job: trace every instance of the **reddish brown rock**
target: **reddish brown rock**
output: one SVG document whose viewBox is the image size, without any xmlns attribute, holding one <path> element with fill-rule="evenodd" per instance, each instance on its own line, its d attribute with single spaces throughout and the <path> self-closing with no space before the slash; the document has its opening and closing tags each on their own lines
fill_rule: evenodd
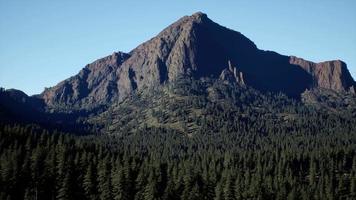
<svg viewBox="0 0 356 200">
<path fill-rule="evenodd" d="M 58 105 L 64 106 L 69 105 L 75 105 L 79 106 L 86 105 L 102 104 L 107 103 L 116 98 L 118 94 L 117 89 L 117 80 L 116 71 L 129 56 L 129 54 L 118 52 L 89 64 L 76 75 L 59 83 L 56 86 L 46 89 L 41 95 L 47 105 L 51 106 Z"/>
<path fill-rule="evenodd" d="M 313 83 L 312 87 L 316 87 L 338 91 L 346 91 L 355 84 L 353 79 L 347 68 L 345 63 L 339 60 L 329 61 L 317 63 L 310 62 L 303 59 L 292 56 L 290 58 L 290 63 L 301 67 L 310 74 L 313 78 Z"/>
</svg>

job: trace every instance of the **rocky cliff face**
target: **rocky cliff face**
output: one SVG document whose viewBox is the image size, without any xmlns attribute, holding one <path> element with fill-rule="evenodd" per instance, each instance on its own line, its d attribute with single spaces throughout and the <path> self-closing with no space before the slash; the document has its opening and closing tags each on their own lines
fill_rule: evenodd
<svg viewBox="0 0 356 200">
<path fill-rule="evenodd" d="M 59 83 L 59 84 L 51 88 L 46 89 L 40 96 L 48 106 L 54 106 L 70 106 L 74 105 L 81 106 L 84 104 L 89 106 L 94 105 L 104 104 L 109 102 L 113 99 L 117 98 L 118 94 L 117 80 L 116 71 L 127 58 L 131 55 L 120 52 L 118 52 L 89 64 L 76 75 Z"/>
<path fill-rule="evenodd" d="M 47 105 L 53 106 L 60 105 L 95 106 L 111 102 L 115 100 L 121 101 L 135 91 L 147 88 L 154 88 L 180 77 L 188 76 L 196 78 L 207 77 L 220 78 L 224 80 L 232 80 L 242 85 L 248 85 L 262 91 L 283 92 L 292 96 L 298 96 L 308 88 L 321 87 L 339 91 L 344 90 L 355 84 L 344 63 L 340 61 L 325 62 L 317 64 L 292 57 L 284 56 L 273 52 L 259 50 L 253 42 L 240 33 L 221 26 L 212 21 L 204 13 L 196 13 L 190 16 L 185 16 L 162 31 L 155 37 L 133 49 L 129 54 L 119 52 L 96 61 L 86 66 L 79 74 L 60 83 L 56 86 L 45 90 L 41 95 Z M 232 63 L 227 67 L 227 63 Z M 238 68 L 231 67 L 238 66 Z"/>
<path fill-rule="evenodd" d="M 339 60 L 330 61 L 318 63 L 314 63 L 303 59 L 292 56 L 289 63 L 297 65 L 301 67 L 310 74 L 313 78 L 313 87 L 335 90 L 336 91 L 342 91 L 349 90 L 355 83 L 347 68 L 345 63 Z"/>
</svg>

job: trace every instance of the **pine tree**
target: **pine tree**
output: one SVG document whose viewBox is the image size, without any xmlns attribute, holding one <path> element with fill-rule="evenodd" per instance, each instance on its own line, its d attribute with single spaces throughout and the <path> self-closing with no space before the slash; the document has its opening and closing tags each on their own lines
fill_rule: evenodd
<svg viewBox="0 0 356 200">
<path fill-rule="evenodd" d="M 98 166 L 98 187 L 99 195 L 100 199 L 104 200 L 108 199 L 112 199 L 112 192 L 111 194 L 112 189 L 111 180 L 111 176 L 110 174 L 111 170 L 109 164 L 108 157 L 105 157 L 104 160 L 101 161 Z"/>
<path fill-rule="evenodd" d="M 236 178 L 234 186 L 234 195 L 236 200 L 238 200 L 242 199 L 243 190 L 242 189 L 242 182 L 240 178 Z"/>
<path fill-rule="evenodd" d="M 200 200 L 201 198 L 199 187 L 198 183 L 196 182 L 191 189 L 189 197 L 190 200 Z"/>
<path fill-rule="evenodd" d="M 158 192 L 157 187 L 157 176 L 154 169 L 152 170 L 151 170 L 148 178 L 147 183 L 143 190 L 143 194 L 144 200 L 153 200 L 157 199 L 158 195 L 157 197 Z"/>
<path fill-rule="evenodd" d="M 230 174 L 228 172 L 223 189 L 223 194 L 224 200 L 233 200 L 234 198 L 234 190 L 233 181 Z"/>
<path fill-rule="evenodd" d="M 287 199 L 290 200 L 297 200 L 298 198 L 296 197 L 298 197 L 296 193 L 296 189 L 294 187 L 289 193 Z"/>
<path fill-rule="evenodd" d="M 335 188 L 334 181 L 335 181 L 334 178 L 334 173 L 332 172 L 330 172 L 330 176 L 328 177 L 326 177 L 326 187 L 325 189 L 326 197 L 331 200 L 334 199 Z"/>
<path fill-rule="evenodd" d="M 224 199 L 223 194 L 223 190 L 221 181 L 219 181 L 216 186 L 215 189 L 215 195 L 214 200 L 222 200 Z"/>
<path fill-rule="evenodd" d="M 356 197 L 356 175 L 354 172 L 353 174 L 350 181 L 350 194 L 354 197 Z"/>
<path fill-rule="evenodd" d="M 56 164 L 57 162 L 56 169 L 56 185 L 57 197 L 58 195 L 58 191 L 60 191 L 62 189 L 65 176 L 66 176 L 66 173 L 68 173 L 68 167 L 67 159 L 70 160 L 67 156 L 67 150 L 65 146 L 61 144 L 60 144 L 56 146 Z M 64 136 L 61 137 L 61 139 L 64 140 Z"/>
<path fill-rule="evenodd" d="M 310 160 L 309 175 L 309 182 L 311 187 L 314 188 L 316 185 L 316 164 L 314 160 L 314 159 L 311 158 Z"/>
<path fill-rule="evenodd" d="M 117 167 L 112 175 L 112 181 L 113 195 L 113 199 L 118 200 L 125 200 L 129 199 L 127 193 L 127 192 L 125 189 L 125 176 L 123 170 L 118 167 Z"/>
<path fill-rule="evenodd" d="M 73 185 L 72 175 L 69 169 L 65 174 L 65 176 L 61 184 L 61 186 L 58 191 L 56 199 L 61 200 L 68 200 L 73 199 L 73 188 L 72 183 Z"/>
<path fill-rule="evenodd" d="M 176 191 L 176 186 L 175 188 L 174 180 L 170 179 L 169 179 L 166 186 L 165 190 L 162 196 L 162 199 L 167 199 L 174 200 L 178 199 L 179 196 L 177 194 L 178 191 Z"/>
<path fill-rule="evenodd" d="M 96 199 L 97 190 L 96 187 L 96 176 L 94 170 L 92 163 L 90 163 L 83 178 L 83 183 L 84 195 L 86 199 Z"/>
</svg>

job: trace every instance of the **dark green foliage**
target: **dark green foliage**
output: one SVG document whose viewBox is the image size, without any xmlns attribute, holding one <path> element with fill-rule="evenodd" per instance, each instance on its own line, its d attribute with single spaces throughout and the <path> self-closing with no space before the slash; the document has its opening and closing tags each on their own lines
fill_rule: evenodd
<svg viewBox="0 0 356 200">
<path fill-rule="evenodd" d="M 96 187 L 96 176 L 94 168 L 92 163 L 91 162 L 88 166 L 88 167 L 85 172 L 82 185 L 84 190 L 83 195 L 85 198 L 86 199 L 96 199 L 96 197 L 98 193 Z"/>
<path fill-rule="evenodd" d="M 2 123 L 0 127 L 0 199 L 114 199 L 118 200 L 163 199 L 175 200 L 192 199 L 219 199 L 223 200 L 248 199 L 356 199 L 356 121 L 354 109 L 330 112 L 306 106 L 281 94 L 262 94 L 252 89 L 239 87 L 232 88 L 222 84 L 205 84 L 190 81 L 169 86 L 167 91 L 150 95 L 138 94 L 129 101 L 122 103 L 100 117 L 107 119 L 108 124 L 107 129 L 110 134 L 101 134 L 80 136 L 52 131 L 33 125 L 13 125 Z M 167 92 L 171 98 L 159 98 Z M 109 121 L 116 119 L 115 124 Z"/>
<path fill-rule="evenodd" d="M 25 127 L 7 125 L 1 127 L 1 163 L 0 167 L 1 175 L 0 195 L 6 199 L 8 195 L 14 199 L 89 199 L 227 199 L 236 199 L 257 198 L 266 199 L 328 199 L 347 198 L 351 199 L 355 197 L 355 133 L 317 135 L 293 135 L 281 138 L 276 136 L 266 137 L 254 146 L 232 146 L 236 141 L 225 138 L 224 144 L 206 139 L 205 144 L 197 141 L 205 141 L 198 135 L 191 138 L 179 137 L 173 133 L 160 134 L 161 129 L 148 129 L 143 132 L 137 133 L 147 136 L 144 140 L 140 140 L 138 135 L 118 140 L 114 142 L 105 137 L 92 141 L 91 137 L 81 137 L 59 134 L 38 133 L 29 126 Z M 77 162 L 72 157 L 76 154 L 85 159 Z M 247 142 L 251 139 L 246 136 L 241 139 Z M 299 144 L 298 148 L 291 148 L 295 143 Z M 171 146 L 169 148 L 160 142 L 165 142 Z M 75 169 L 85 168 L 81 172 Z M 45 134 L 44 140 L 39 139 Z M 226 147 L 232 148 L 226 152 Z M 170 139 L 166 138 L 169 134 Z"/>
</svg>

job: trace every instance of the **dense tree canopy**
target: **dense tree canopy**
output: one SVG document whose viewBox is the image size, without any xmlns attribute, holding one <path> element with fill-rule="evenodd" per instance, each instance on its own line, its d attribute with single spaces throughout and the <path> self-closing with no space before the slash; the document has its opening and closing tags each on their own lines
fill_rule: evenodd
<svg viewBox="0 0 356 200">
<path fill-rule="evenodd" d="M 223 84 L 213 84 L 207 87 L 196 81 L 184 82 L 164 88 L 157 94 L 138 94 L 131 99 L 113 107 L 98 117 L 88 120 L 96 126 L 89 135 L 65 133 L 33 124 L 0 123 L 0 199 L 115 199 L 120 200 L 133 199 L 137 200 L 144 199 L 215 199 L 219 200 L 242 199 L 356 199 L 356 123 L 355 110 L 351 107 L 347 109 L 334 109 L 309 106 L 297 100 L 289 98 L 282 94 L 262 94 L 252 89 L 241 87 L 230 88 Z"/>
</svg>

